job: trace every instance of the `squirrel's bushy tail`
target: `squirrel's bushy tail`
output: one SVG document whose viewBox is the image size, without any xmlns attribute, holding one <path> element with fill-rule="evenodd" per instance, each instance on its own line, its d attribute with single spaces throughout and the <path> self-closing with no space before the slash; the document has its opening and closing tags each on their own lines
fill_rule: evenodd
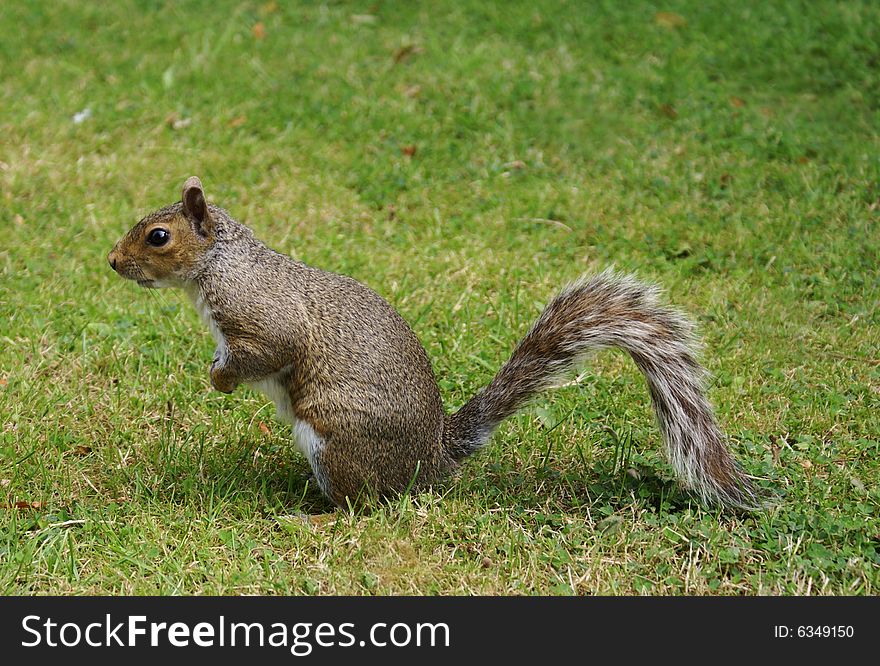
<svg viewBox="0 0 880 666">
<path fill-rule="evenodd" d="M 716 421 L 704 390 L 705 372 L 696 359 L 696 342 L 691 324 L 683 315 L 659 302 L 657 288 L 607 270 L 598 276 L 582 279 L 563 290 L 546 308 L 490 384 L 445 421 L 444 447 L 458 461 L 479 449 L 487 442 L 498 425 L 537 393 L 552 387 L 590 352 L 614 346 L 629 353 L 646 378 L 670 460 L 684 485 L 698 494 L 704 502 L 749 509 L 761 506 L 757 494 L 727 449 L 725 438 Z"/>
</svg>

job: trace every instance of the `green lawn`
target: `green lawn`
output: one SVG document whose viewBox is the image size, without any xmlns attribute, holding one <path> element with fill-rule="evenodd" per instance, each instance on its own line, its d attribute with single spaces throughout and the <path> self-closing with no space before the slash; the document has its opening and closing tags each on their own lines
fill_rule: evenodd
<svg viewBox="0 0 880 666">
<path fill-rule="evenodd" d="M 873 2 L 510 2 L 398 3 L 142 2 L 0 3 L 0 505 L 0 592 L 7 594 L 880 594 L 880 276 L 880 4 Z M 706 510 L 678 488 L 662 453 L 644 381 L 629 358 L 616 351 L 596 356 L 579 382 L 547 395 L 503 425 L 490 445 L 453 480 L 432 492 L 387 503 L 364 517 L 335 512 L 307 481 L 308 468 L 265 398 L 243 389 L 228 397 L 210 390 L 211 338 L 181 293 L 144 291 L 112 274 L 105 257 L 115 241 L 146 212 L 177 199 L 184 178 L 201 175 L 209 198 L 252 227 L 271 246 L 319 267 L 355 276 L 398 307 L 428 349 L 450 410 L 487 382 L 557 288 L 582 274 L 613 265 L 664 285 L 670 299 L 699 321 L 717 414 L 746 470 L 779 498 L 776 507 L 749 516 Z"/>
</svg>

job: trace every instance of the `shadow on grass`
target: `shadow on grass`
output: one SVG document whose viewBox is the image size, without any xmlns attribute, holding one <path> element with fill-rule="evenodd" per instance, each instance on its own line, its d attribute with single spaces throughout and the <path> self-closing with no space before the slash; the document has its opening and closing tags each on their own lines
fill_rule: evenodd
<svg viewBox="0 0 880 666">
<path fill-rule="evenodd" d="M 481 465 L 472 463 L 463 473 L 458 483 L 460 496 L 471 494 L 484 497 L 497 506 L 520 510 L 546 510 L 548 505 L 558 512 L 575 514 L 600 509 L 604 512 L 614 512 L 631 507 L 635 501 L 641 508 L 651 508 L 658 513 L 675 513 L 693 508 L 698 502 L 673 479 L 662 478 L 650 469 L 638 469 L 636 478 L 625 471 L 613 470 L 610 465 L 599 465 L 587 471 L 579 468 L 565 471 L 544 467 L 519 467 L 494 463 Z"/>
<path fill-rule="evenodd" d="M 240 511 L 272 515 L 299 513 L 311 515 L 333 512 L 337 508 L 317 487 L 307 461 L 288 444 L 259 442 L 246 438 L 230 444 L 209 444 L 191 436 L 181 437 L 165 436 L 143 446 L 134 465 L 113 472 L 110 480 L 119 496 L 142 497 L 166 503 L 203 506 L 219 503 L 238 505 Z M 519 511 L 545 511 L 550 507 L 555 512 L 575 514 L 598 510 L 605 515 L 634 506 L 660 513 L 675 513 L 694 508 L 698 503 L 672 479 L 660 477 L 651 465 L 636 463 L 623 470 L 609 459 L 586 465 L 572 460 L 569 467 L 557 459 L 552 465 L 517 465 L 514 461 L 490 462 L 479 457 L 464 464 L 460 474 L 437 485 L 435 492 L 452 492 L 472 505 L 481 503 Z"/>
<path fill-rule="evenodd" d="M 256 511 L 264 515 L 298 513 L 312 514 L 329 512 L 335 507 L 317 487 L 306 460 L 287 446 L 267 446 L 250 440 L 242 440 L 234 444 L 208 447 L 188 442 L 169 445 L 168 440 L 159 440 L 142 448 L 135 464 L 119 470 L 111 480 L 120 496 L 143 497 L 166 503 L 206 505 L 219 502 L 236 504 L 246 511 Z"/>
</svg>

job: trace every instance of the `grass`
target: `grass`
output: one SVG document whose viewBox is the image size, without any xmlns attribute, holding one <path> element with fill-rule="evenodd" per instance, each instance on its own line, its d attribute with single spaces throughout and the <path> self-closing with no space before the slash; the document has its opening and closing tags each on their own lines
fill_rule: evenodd
<svg viewBox="0 0 880 666">
<path fill-rule="evenodd" d="M 521 2 L 396 3 L 142 2 L 3 3 L 0 9 L 0 230 L 0 528 L 0 591 L 7 594 L 877 594 L 880 590 L 880 356 L 878 326 L 880 231 L 880 6 L 871 2 Z M 578 275 L 613 265 L 659 283 L 700 324 L 717 413 L 747 471 L 780 497 L 776 507 L 749 516 L 706 510 L 678 488 L 663 457 L 644 381 L 625 354 L 600 354 L 580 382 L 547 395 L 508 422 L 457 478 L 429 493 L 388 502 L 366 517 L 334 512 L 307 481 L 307 468 L 265 398 L 243 389 L 228 397 L 209 389 L 210 337 L 180 293 L 141 291 L 112 274 L 104 258 L 118 237 L 148 211 L 175 200 L 186 175 L 200 174 L 208 194 L 280 251 L 368 283 L 400 310 L 428 349 L 449 410 L 458 406 L 492 376 L 555 290 Z"/>
</svg>

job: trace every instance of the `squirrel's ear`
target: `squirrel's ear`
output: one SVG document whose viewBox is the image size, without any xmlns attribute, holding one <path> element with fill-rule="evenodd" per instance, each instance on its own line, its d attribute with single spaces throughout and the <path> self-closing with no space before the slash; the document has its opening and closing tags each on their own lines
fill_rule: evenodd
<svg viewBox="0 0 880 666">
<path fill-rule="evenodd" d="M 201 182 L 198 177 L 193 176 L 188 178 L 183 187 L 182 194 L 182 201 L 184 210 L 187 215 L 194 219 L 202 233 L 207 233 L 210 229 L 211 223 L 209 217 L 208 209 Z"/>
</svg>

